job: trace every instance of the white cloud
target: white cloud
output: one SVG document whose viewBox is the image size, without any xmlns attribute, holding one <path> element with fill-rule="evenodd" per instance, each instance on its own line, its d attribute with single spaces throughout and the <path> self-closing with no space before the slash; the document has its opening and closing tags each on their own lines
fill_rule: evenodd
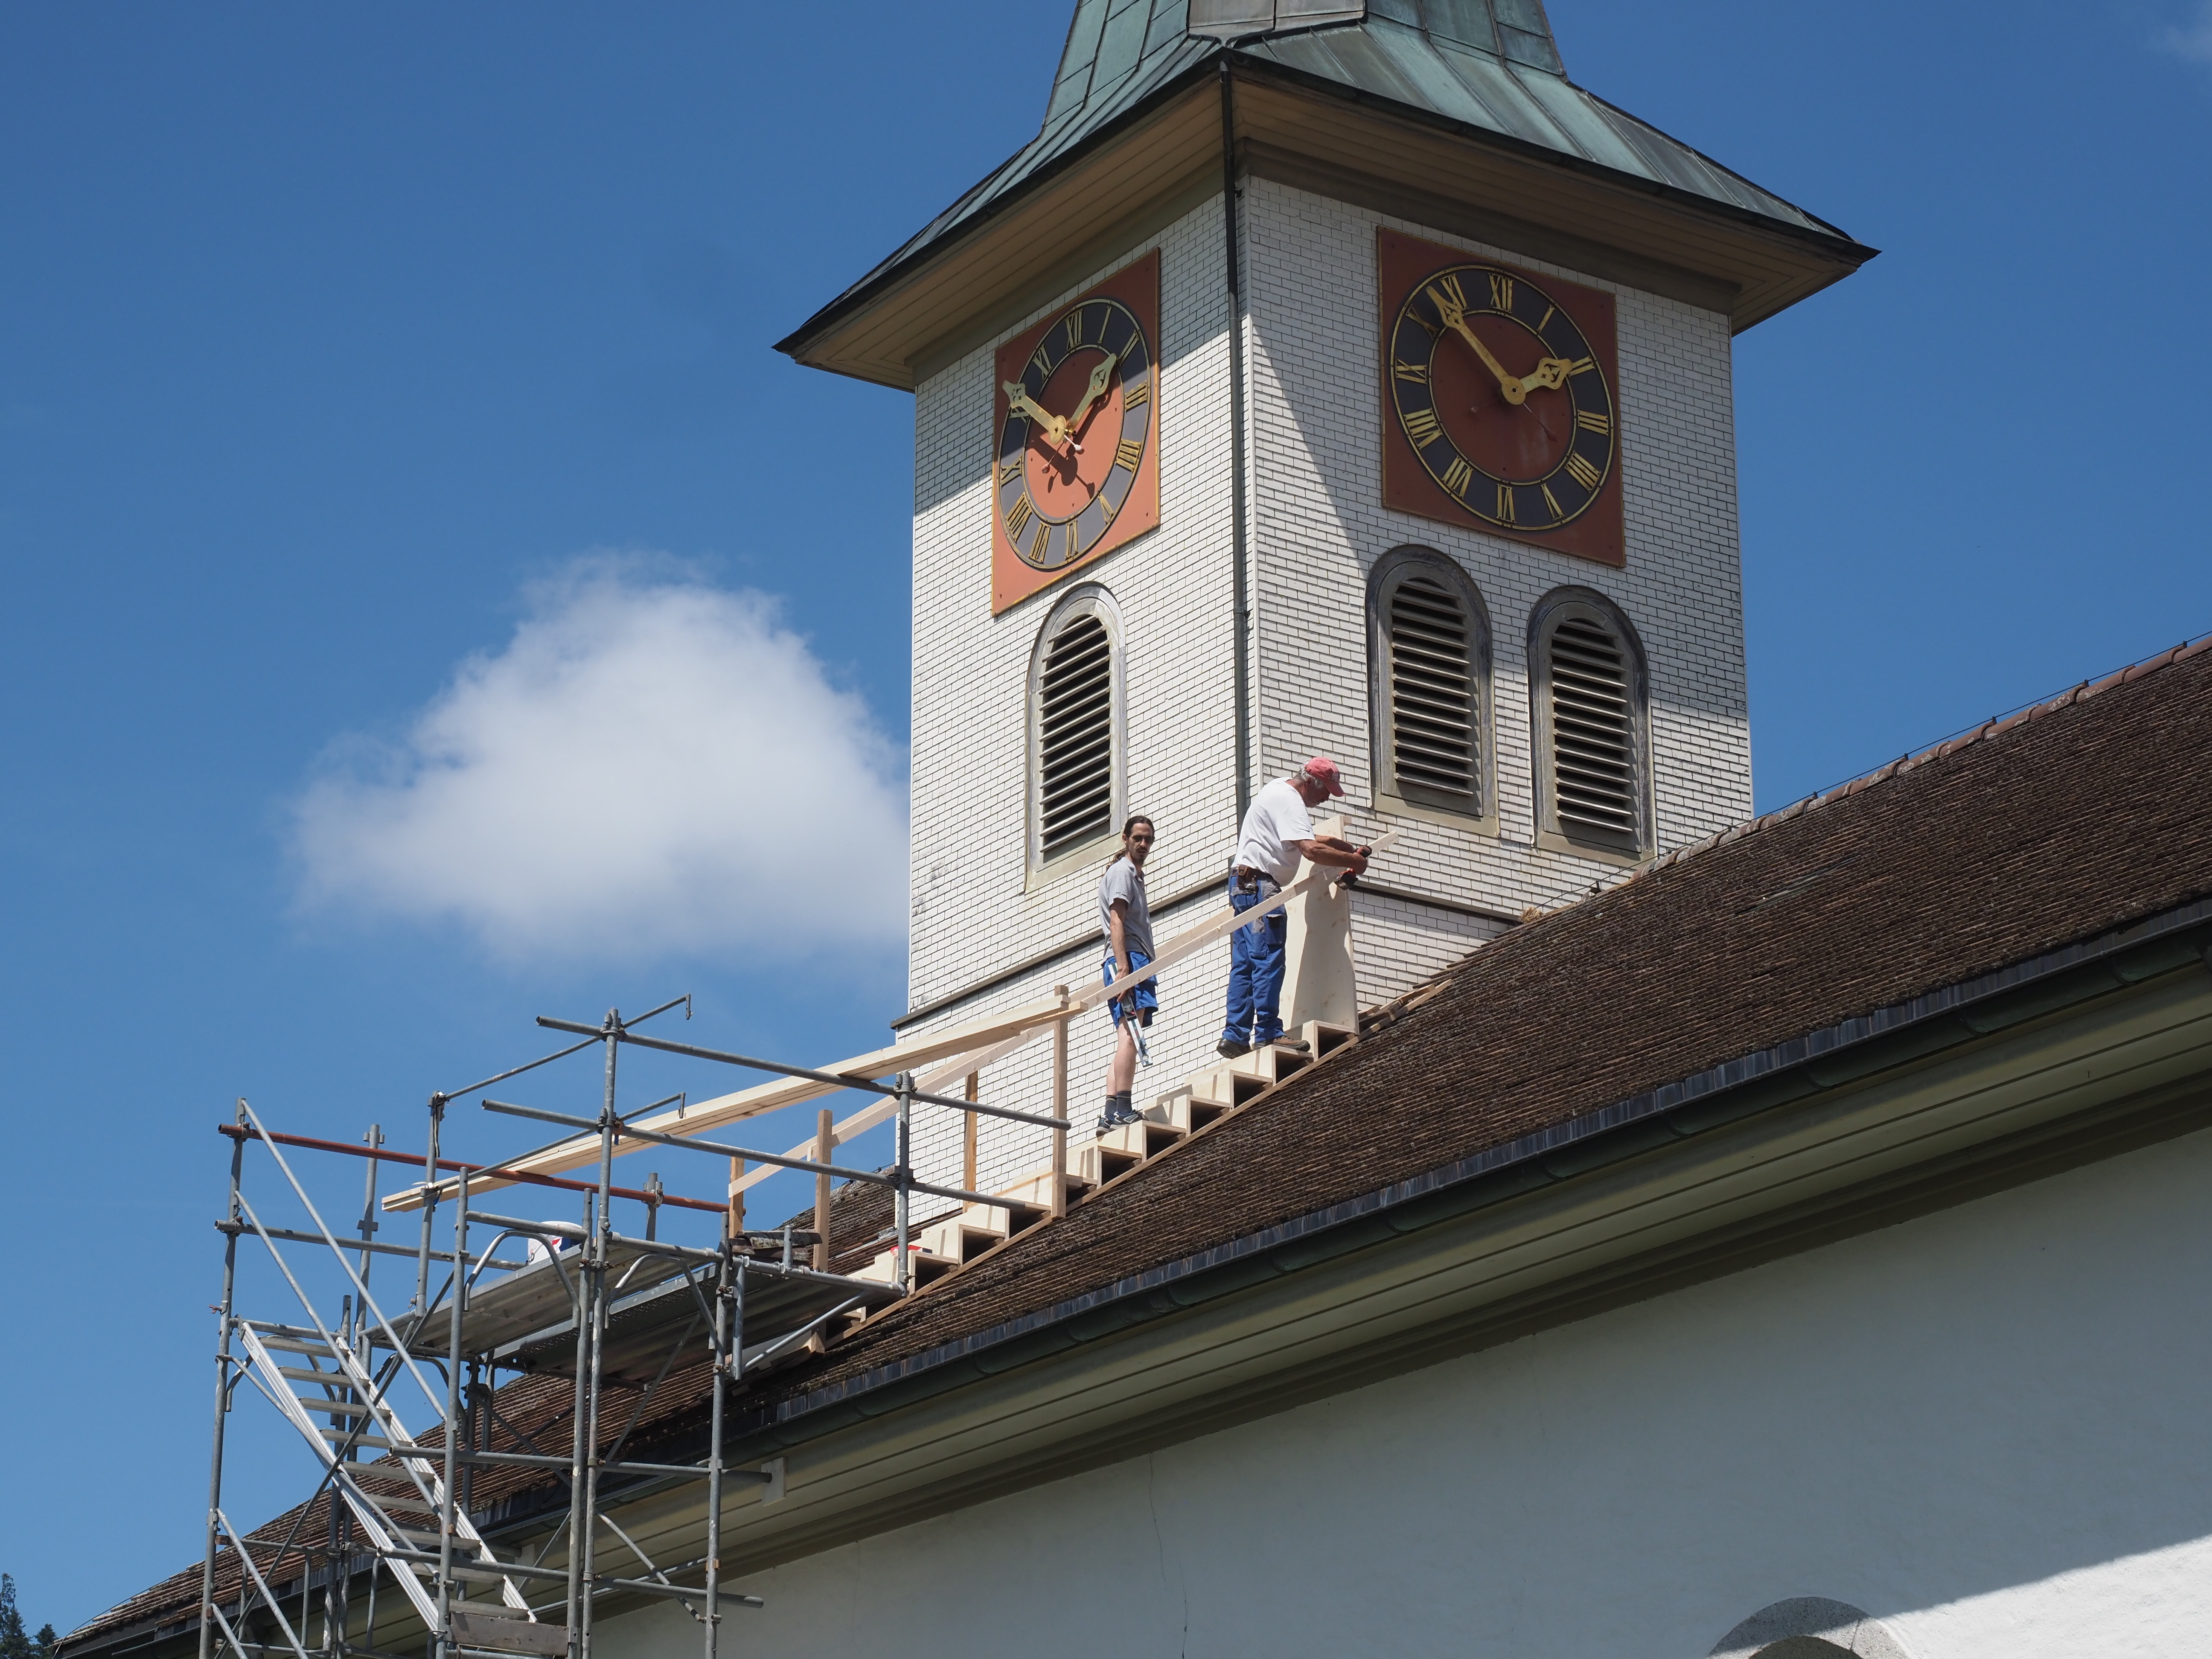
<svg viewBox="0 0 2212 1659">
<path fill-rule="evenodd" d="M 775 960 L 837 947 L 893 945 L 903 937 L 906 830 L 901 758 L 857 696 L 834 689 L 805 641 L 780 623 L 775 601 L 754 592 L 721 590 L 667 562 L 605 556 L 583 560 L 527 592 L 526 615 L 501 650 L 469 657 L 396 744 L 348 739 L 293 805 L 302 906 L 460 924 L 498 957 L 644 957 L 668 951 Z"/>
<path fill-rule="evenodd" d="M 2195 17 L 2189 21 L 2166 29 L 2161 36 L 2161 43 L 2166 50 L 2183 58 L 2212 66 L 2212 0 L 2198 0 Z"/>
</svg>

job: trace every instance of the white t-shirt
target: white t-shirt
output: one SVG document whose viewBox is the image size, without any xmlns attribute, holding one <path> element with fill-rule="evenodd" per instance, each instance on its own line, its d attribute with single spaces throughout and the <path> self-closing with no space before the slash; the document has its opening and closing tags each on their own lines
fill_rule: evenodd
<svg viewBox="0 0 2212 1659">
<path fill-rule="evenodd" d="M 1281 885 L 1294 879 L 1302 855 L 1291 843 L 1314 839 L 1315 832 L 1304 799 L 1288 781 L 1279 779 L 1265 785 L 1255 797 L 1244 817 L 1234 860 L 1235 866 L 1261 870 Z"/>
</svg>

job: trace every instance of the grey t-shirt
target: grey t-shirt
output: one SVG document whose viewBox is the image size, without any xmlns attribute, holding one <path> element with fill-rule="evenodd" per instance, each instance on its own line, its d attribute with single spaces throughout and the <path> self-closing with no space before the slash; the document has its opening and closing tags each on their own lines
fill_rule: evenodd
<svg viewBox="0 0 2212 1659">
<path fill-rule="evenodd" d="M 1103 933 L 1108 951 L 1112 950 L 1111 912 L 1115 901 L 1125 901 L 1124 936 L 1128 948 L 1151 958 L 1154 953 L 1142 872 L 1124 856 L 1117 856 L 1102 879 L 1099 889 L 1099 908 Z"/>
</svg>

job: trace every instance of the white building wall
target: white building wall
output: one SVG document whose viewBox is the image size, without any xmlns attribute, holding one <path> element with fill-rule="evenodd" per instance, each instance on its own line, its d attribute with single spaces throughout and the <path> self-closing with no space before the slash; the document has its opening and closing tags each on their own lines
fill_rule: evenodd
<svg viewBox="0 0 2212 1659">
<path fill-rule="evenodd" d="M 1364 1006 L 1408 991 L 1534 905 L 1549 908 L 1583 895 L 1621 866 L 1535 846 L 1525 629 L 1538 599 L 1566 582 L 1598 588 L 1632 618 L 1649 657 L 1656 829 L 1662 849 L 1693 841 L 1750 815 L 1751 779 L 1736 519 L 1729 334 L 1726 318 L 1260 179 L 1244 198 L 1249 492 L 1254 569 L 1255 786 L 1318 751 L 1344 764 L 1355 830 L 1406 830 L 1374 878 L 1395 891 L 1441 896 L 1462 908 L 1425 908 L 1377 894 L 1358 902 L 1354 939 Z M 1110 592 L 1124 621 L 1127 809 L 1153 814 L 1160 840 L 1147 876 L 1156 905 L 1219 873 L 1235 836 L 1235 705 L 1227 314 L 1218 196 L 1005 330 L 1006 339 L 1157 246 L 1162 253 L 1161 528 L 994 618 L 989 611 L 992 341 L 928 377 L 917 392 L 909 1006 L 927 1004 L 1071 940 L 1095 926 L 1096 866 L 1033 884 L 1026 871 L 1026 685 L 1031 653 L 1046 615 L 1080 580 Z M 1374 230 L 1384 224 L 1612 291 L 1618 298 L 1627 566 L 1623 571 L 1382 507 Z M 1367 575 L 1385 552 L 1412 542 L 1459 559 L 1483 593 L 1492 619 L 1499 833 L 1375 812 L 1365 611 Z M 1227 945 L 1167 974 L 1139 1097 L 1167 1091 L 1212 1055 L 1228 968 Z M 911 1028 L 921 1032 L 1096 978 L 1101 949 L 1089 946 Z M 980 1132 L 978 1179 L 987 1188 L 1049 1164 L 1042 1133 L 986 1119 Z M 1078 1027 L 1072 1049 L 1070 1109 L 1086 1123 L 1102 1098 L 1109 1036 L 1103 1013 Z M 987 1076 L 990 1099 L 1030 1110 L 1049 1104 L 1049 1048 L 1042 1042 Z M 925 1181 L 961 1183 L 961 1126 L 950 1114 L 927 1114 L 916 1129 L 916 1164 Z M 1161 918 L 1163 938 L 1203 916 L 1211 902 Z"/>
<path fill-rule="evenodd" d="M 1097 929 L 1096 890 L 1105 860 L 1032 886 L 1027 869 L 1026 688 L 1031 654 L 1048 613 L 1076 585 L 1095 582 L 1112 595 L 1123 623 L 1127 810 L 1153 815 L 1160 842 L 1148 868 L 1148 890 L 1158 907 L 1219 868 L 1235 824 L 1233 635 L 1228 342 L 1220 203 L 1217 195 L 925 380 L 917 390 L 909 1006 L 927 1004 Z M 994 617 L 990 613 L 991 380 L 996 346 L 1156 246 L 1161 251 L 1160 527 Z M 1164 986 L 1164 1012 L 1150 1040 L 1155 1065 L 1142 1075 L 1164 1091 L 1194 1067 L 1211 1046 L 1194 983 L 1211 964 Z M 1097 979 L 1103 947 L 1087 945 L 1044 968 L 910 1028 L 923 1032 Z M 1046 1132 L 986 1118 L 980 1121 L 978 1178 L 988 1191 L 1051 1163 Z M 1050 1103 L 1050 1045 L 1042 1042 L 988 1072 L 984 1085 L 992 1102 L 1042 1112 Z M 916 1119 L 914 1153 L 922 1180 L 961 1184 L 962 1127 L 954 1114 L 924 1109 Z M 1100 1108 L 1109 1042 L 1103 1013 L 1078 1025 L 1072 1042 L 1073 1109 L 1086 1125 Z M 1195 904 L 1161 921 L 1170 929 L 1206 913 Z M 1211 995 L 1217 1035 L 1225 948 Z"/>
<path fill-rule="evenodd" d="M 1910 1659 L 2115 1659 L 2212 1652 L 2212 1436 L 2204 1431 L 2205 1379 L 2212 1369 L 2212 1135 L 2198 1134 L 738 1580 L 769 1605 L 725 1623 L 726 1642 L 758 1658 L 1033 1659 L 1481 1654 L 1522 1659 L 1698 1659 L 1748 1614 L 1788 1597 L 1825 1596 L 1863 1608 Z M 697 1651 L 697 1628 L 674 1609 L 613 1620 L 594 1636 L 600 1659 L 678 1659 Z"/>
<path fill-rule="evenodd" d="M 1688 843 L 1750 816 L 1752 793 L 1735 485 L 1730 333 L 1725 316 L 1262 179 L 1249 180 L 1246 216 L 1253 385 L 1260 776 L 1280 775 L 1313 752 L 1336 757 L 1346 770 L 1348 809 L 1406 832 L 1376 879 L 1515 917 L 1529 905 L 1552 908 L 1618 875 L 1619 866 L 1535 846 L 1526 626 L 1539 599 L 1561 584 L 1594 587 L 1615 602 L 1632 622 L 1648 655 L 1658 850 Z M 1620 570 L 1500 537 L 1390 511 L 1382 507 L 1376 232 L 1381 225 L 1609 292 L 1617 297 L 1626 565 Z M 1492 625 L 1500 831 L 1492 837 L 1426 818 L 1376 817 L 1365 608 L 1367 577 L 1383 554 L 1407 543 L 1431 547 L 1459 561 L 1484 596 Z M 1410 988 L 1420 976 L 1370 956 L 1362 962 L 1362 999 L 1373 1002 Z"/>
</svg>

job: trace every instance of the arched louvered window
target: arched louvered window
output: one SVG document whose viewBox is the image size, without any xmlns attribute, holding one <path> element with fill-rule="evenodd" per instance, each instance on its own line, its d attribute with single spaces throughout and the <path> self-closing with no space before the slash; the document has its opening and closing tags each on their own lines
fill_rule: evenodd
<svg viewBox="0 0 2212 1659">
<path fill-rule="evenodd" d="M 1370 584 L 1370 646 L 1377 781 L 1382 805 L 1415 805 L 1484 821 L 1494 817 L 1490 764 L 1490 640 L 1486 614 L 1479 592 L 1458 564 L 1431 549 L 1407 547 L 1395 550 L 1378 563 Z"/>
<path fill-rule="evenodd" d="M 1537 751 L 1539 831 L 1579 847 L 1638 855 L 1650 849 L 1645 670 L 1640 647 L 1624 615 L 1601 596 L 1587 589 L 1561 589 L 1540 602 L 1531 625 L 1532 690 Z"/>
<path fill-rule="evenodd" d="M 1121 707 L 1120 623 L 1109 598 L 1103 589 L 1086 588 L 1069 596 L 1052 612 L 1039 636 L 1030 673 L 1030 863 L 1036 869 L 1084 851 L 1114 834 L 1121 792 Z"/>
</svg>

